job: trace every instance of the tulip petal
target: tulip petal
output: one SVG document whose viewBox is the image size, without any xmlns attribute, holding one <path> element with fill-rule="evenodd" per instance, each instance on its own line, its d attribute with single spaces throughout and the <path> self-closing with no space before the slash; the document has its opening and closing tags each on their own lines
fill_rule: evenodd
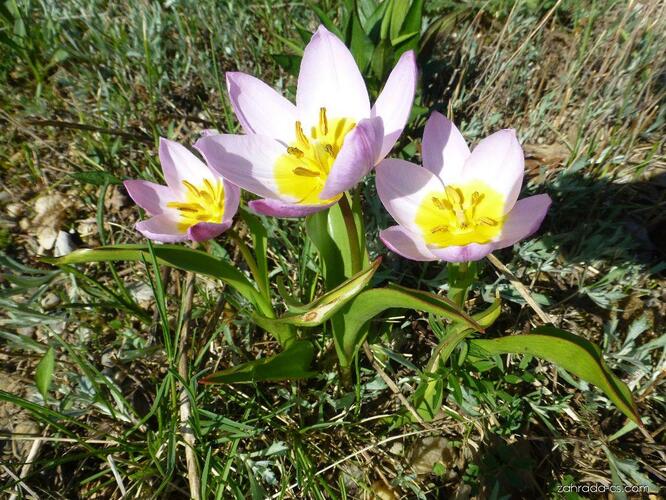
<svg viewBox="0 0 666 500">
<path fill-rule="evenodd" d="M 335 204 L 337 200 L 327 204 L 317 205 L 303 205 L 286 203 L 282 201 L 273 199 L 260 199 L 248 202 L 248 207 L 255 213 L 268 216 L 291 218 L 303 217 L 325 209 Z"/>
<path fill-rule="evenodd" d="M 225 179 L 223 182 L 224 188 L 224 210 L 223 223 L 231 222 L 238 209 L 240 201 L 240 188 L 234 184 Z"/>
<path fill-rule="evenodd" d="M 379 237 L 390 250 L 408 259 L 416 261 L 427 261 L 438 260 L 436 256 L 427 248 L 421 236 L 410 232 L 401 226 L 396 225 L 380 231 Z"/>
<path fill-rule="evenodd" d="M 449 262 L 467 262 L 479 260 L 491 253 L 496 247 L 494 243 L 479 244 L 475 243 L 462 246 L 436 247 L 429 247 L 429 249 L 437 259 Z"/>
<path fill-rule="evenodd" d="M 384 158 L 390 151 L 401 134 L 408 119 L 412 106 L 416 86 L 417 72 L 416 61 L 414 52 L 410 50 L 402 55 L 390 74 L 382 91 L 375 102 L 371 112 L 372 117 L 381 117 L 383 121 L 384 136 L 378 161 Z"/>
<path fill-rule="evenodd" d="M 255 77 L 239 72 L 227 72 L 226 77 L 228 90 L 234 111 L 245 132 L 249 134 L 259 134 L 278 139 L 287 144 L 293 140 L 294 136 L 296 118 L 296 107 L 290 102 L 265 83 Z"/>
<path fill-rule="evenodd" d="M 508 213 L 516 202 L 521 189 L 524 171 L 524 154 L 513 129 L 504 129 L 493 134 L 482 140 L 473 150 L 466 162 L 463 171 L 463 177 L 468 181 L 479 180 L 484 182 L 498 192 L 505 196 L 505 203 L 504 212 Z"/>
<path fill-rule="evenodd" d="M 295 201 L 280 195 L 275 176 L 274 167 L 278 157 L 286 153 L 285 147 L 275 140 L 269 137 L 261 135 L 243 135 L 221 134 L 214 136 L 201 137 L 195 144 L 195 148 L 201 152 L 209 165 L 232 183 L 259 196 L 280 199 L 288 202 Z"/>
<path fill-rule="evenodd" d="M 208 167 L 191 152 L 179 143 L 160 137 L 159 154 L 160 160 L 165 179 L 167 184 L 175 194 L 184 192 L 184 187 L 181 181 L 186 180 L 195 185 L 200 185 L 204 179 L 209 179 L 214 175 Z"/>
<path fill-rule="evenodd" d="M 376 186 L 379 197 L 386 209 L 399 224 L 411 232 L 420 233 L 421 229 L 415 224 L 416 214 L 424 197 L 434 191 L 440 191 L 444 189 L 441 181 L 431 172 L 424 168 L 403 160 L 388 159 L 383 161 L 376 167 Z"/>
<path fill-rule="evenodd" d="M 346 136 L 341 150 L 332 166 L 325 184 L 319 196 L 323 200 L 329 199 L 353 187 L 366 175 L 372 170 L 379 155 L 383 137 L 383 128 L 381 118 L 368 118 L 360 121 L 354 129 Z"/>
<path fill-rule="evenodd" d="M 151 215 L 156 215 L 168 211 L 166 203 L 177 198 L 169 187 L 142 180 L 127 180 L 123 183 L 131 199 L 138 205 Z"/>
<path fill-rule="evenodd" d="M 321 25 L 304 50 L 298 81 L 296 103 L 299 115 L 307 131 L 311 125 L 315 125 L 322 107 L 327 108 L 328 119 L 350 118 L 356 121 L 370 116 L 370 102 L 364 80 L 352 55 L 343 42 Z"/>
<path fill-rule="evenodd" d="M 425 125 L 422 143 L 422 150 L 423 166 L 439 177 L 446 185 L 459 183 L 462 171 L 466 161 L 470 155 L 470 150 L 464 138 L 455 125 L 443 115 L 437 112 L 433 112 Z"/>
<path fill-rule="evenodd" d="M 188 228 L 187 235 L 190 240 L 197 242 L 203 242 L 214 238 L 228 229 L 231 225 L 232 221 L 231 220 L 221 223 L 216 223 L 200 222 Z"/>
<path fill-rule="evenodd" d="M 167 214 L 159 214 L 148 219 L 137 223 L 135 228 L 147 238 L 155 241 L 166 242 L 179 242 L 188 240 L 188 235 L 184 232 L 179 230 L 177 221 Z"/>
<path fill-rule="evenodd" d="M 494 244 L 496 248 L 504 248 L 510 246 L 523 239 L 528 237 L 537 231 L 542 223 L 552 202 L 551 198 L 546 193 L 525 198 L 517 201 L 508 215 L 498 239 Z"/>
</svg>

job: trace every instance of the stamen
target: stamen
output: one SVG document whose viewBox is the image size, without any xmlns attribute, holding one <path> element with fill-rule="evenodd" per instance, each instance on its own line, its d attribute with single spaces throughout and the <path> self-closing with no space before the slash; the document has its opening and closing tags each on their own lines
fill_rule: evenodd
<svg viewBox="0 0 666 500">
<path fill-rule="evenodd" d="M 478 219 L 480 223 L 490 226 L 495 226 L 499 223 L 496 220 L 489 217 L 481 217 Z"/>
<path fill-rule="evenodd" d="M 323 135 L 327 135 L 328 133 L 328 125 L 326 113 L 326 108 L 321 106 L 320 110 L 319 119 L 319 127 Z"/>
<path fill-rule="evenodd" d="M 431 199 L 436 208 L 440 209 L 441 210 L 452 210 L 453 208 L 451 204 L 448 200 L 441 199 L 436 197 L 432 197 Z"/>
<path fill-rule="evenodd" d="M 460 189 L 449 186 L 445 186 L 445 192 L 447 197 L 451 203 L 462 207 L 462 205 L 464 202 L 464 197 Z"/>
<path fill-rule="evenodd" d="M 289 154 L 296 157 L 300 159 L 304 156 L 304 152 L 298 148 L 289 146 L 287 149 L 288 154 Z"/>
<path fill-rule="evenodd" d="M 195 196 L 200 196 L 200 191 L 192 184 L 186 180 L 183 180 L 182 182 L 184 186 L 188 189 L 188 191 Z"/>
<path fill-rule="evenodd" d="M 321 173 L 302 167 L 295 167 L 297 168 L 293 169 L 293 173 L 296 175 L 310 177 L 319 177 Z"/>
<path fill-rule="evenodd" d="M 472 195 L 472 205 L 475 206 L 479 204 L 485 198 L 485 194 L 479 193 L 478 191 L 474 191 Z"/>
<path fill-rule="evenodd" d="M 307 146 L 309 143 L 307 136 L 305 135 L 302 127 L 302 123 L 300 121 L 296 121 L 295 123 L 295 127 L 296 137 L 299 143 L 300 143 Z"/>
<path fill-rule="evenodd" d="M 448 232 L 449 230 L 447 226 L 443 225 L 440 225 L 436 226 L 431 229 L 431 233 L 434 234 L 438 232 Z"/>
<path fill-rule="evenodd" d="M 330 144 L 326 144 L 324 148 L 327 153 L 332 157 L 335 158 L 336 156 L 333 146 Z M 324 109 L 323 107 L 322 109 Z"/>
</svg>

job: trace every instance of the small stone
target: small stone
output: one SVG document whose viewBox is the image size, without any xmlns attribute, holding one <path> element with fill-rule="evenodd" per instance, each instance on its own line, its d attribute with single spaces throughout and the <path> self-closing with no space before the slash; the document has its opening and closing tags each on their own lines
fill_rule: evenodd
<svg viewBox="0 0 666 500">
<path fill-rule="evenodd" d="M 20 327 L 16 329 L 16 331 L 19 335 L 23 335 L 30 338 L 34 337 L 36 329 L 35 327 Z"/>
<path fill-rule="evenodd" d="M 19 203 L 10 203 L 5 208 L 7 215 L 11 218 L 15 219 L 21 216 L 24 212 L 24 208 L 23 204 Z"/>
<path fill-rule="evenodd" d="M 30 221 L 26 218 L 22 218 L 19 222 L 19 228 L 23 231 L 27 231 L 30 227 L 31 226 Z"/>
<path fill-rule="evenodd" d="M 123 189 L 117 186 L 112 186 L 107 193 L 105 201 L 105 209 L 113 211 L 120 211 L 123 207 L 127 206 L 129 202 L 129 198 Z"/>
<path fill-rule="evenodd" d="M 43 309 L 48 310 L 53 308 L 60 304 L 61 300 L 55 293 L 48 293 L 43 297 L 41 301 L 41 305 Z"/>
<path fill-rule="evenodd" d="M 455 460 L 453 448 L 447 439 L 442 437 L 426 437 L 413 444 L 410 455 L 410 464 L 415 473 L 421 475 L 429 474 L 433 472 L 433 467 L 438 463 L 443 464 L 447 469 L 451 467 Z"/>
<path fill-rule="evenodd" d="M 40 249 L 40 253 L 53 248 L 55 244 L 58 234 L 58 230 L 54 227 L 43 226 L 38 228 L 36 235 L 37 239 Z"/>
<path fill-rule="evenodd" d="M 70 233 L 60 230 L 58 233 L 55 243 L 54 254 L 57 257 L 66 255 L 74 251 L 76 248 L 72 235 Z"/>
<path fill-rule="evenodd" d="M 147 307 L 153 302 L 154 298 L 153 292 L 151 287 L 145 283 L 135 283 L 128 286 L 128 290 L 133 299 L 142 307 Z"/>
</svg>

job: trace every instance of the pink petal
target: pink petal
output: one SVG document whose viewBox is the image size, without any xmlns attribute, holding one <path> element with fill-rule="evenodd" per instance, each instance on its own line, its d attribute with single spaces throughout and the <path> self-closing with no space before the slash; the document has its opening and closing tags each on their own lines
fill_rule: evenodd
<svg viewBox="0 0 666 500">
<path fill-rule="evenodd" d="M 382 118 L 370 118 L 360 121 L 354 129 L 345 137 L 343 146 L 333 164 L 323 189 L 319 196 L 323 200 L 329 199 L 355 186 L 374 166 L 379 155 L 383 136 Z"/>
<path fill-rule="evenodd" d="M 497 191 L 505 195 L 505 213 L 510 211 L 519 195 L 522 183 L 524 171 L 524 154 L 513 129 L 504 129 L 493 134 L 482 140 L 474 149 L 464 165 L 463 174 L 466 181 L 479 180 L 484 182 Z"/>
<path fill-rule="evenodd" d="M 435 174 L 446 184 L 455 184 L 459 182 L 465 162 L 470 157 L 470 150 L 462 135 L 454 124 L 439 112 L 433 112 L 427 122 L 423 133 L 422 150 L 423 166 Z"/>
<path fill-rule="evenodd" d="M 223 223 L 231 222 L 238 209 L 240 201 L 240 188 L 234 184 L 225 179 L 223 182 L 224 188 L 224 210 Z"/>
<path fill-rule="evenodd" d="M 188 228 L 187 235 L 190 240 L 197 242 L 202 242 L 208 240 L 213 239 L 225 231 L 231 226 L 232 222 L 231 220 L 221 223 L 214 223 L 200 222 Z"/>
<path fill-rule="evenodd" d="M 386 209 L 399 224 L 411 232 L 420 233 L 421 229 L 415 224 L 415 217 L 424 197 L 434 191 L 440 191 L 444 189 L 440 180 L 431 171 L 403 160 L 391 159 L 385 159 L 376 167 L 376 186 L 379 197 Z"/>
<path fill-rule="evenodd" d="M 234 111 L 245 132 L 249 134 L 259 134 L 278 139 L 287 144 L 293 140 L 295 128 L 295 123 L 297 119 L 295 106 L 262 81 L 252 76 L 238 72 L 227 72 L 226 77 L 229 94 Z"/>
<path fill-rule="evenodd" d="M 249 209 L 258 214 L 277 217 L 293 218 L 302 217 L 312 214 L 325 209 L 336 203 L 336 201 L 327 204 L 317 205 L 303 205 L 286 203 L 282 201 L 273 199 L 260 199 L 248 202 Z"/>
<path fill-rule="evenodd" d="M 185 241 L 189 238 L 186 233 L 179 230 L 177 221 L 166 214 L 159 214 L 148 219 L 137 223 L 135 228 L 147 238 L 153 240 L 163 242 L 178 242 Z"/>
<path fill-rule="evenodd" d="M 307 131 L 310 125 L 316 124 L 322 107 L 327 108 L 328 119 L 349 118 L 357 121 L 370 116 L 370 103 L 365 83 L 352 55 L 343 42 L 321 25 L 304 50 L 298 81 L 296 101 L 299 115 Z"/>
<path fill-rule="evenodd" d="M 542 223 L 552 202 L 551 198 L 546 194 L 541 194 L 522 199 L 517 201 L 507 217 L 498 240 L 494 244 L 496 248 L 504 248 L 512 245 L 519 241 L 528 237 L 537 231 Z"/>
<path fill-rule="evenodd" d="M 417 69 L 414 51 L 407 51 L 401 57 L 389 76 L 383 89 L 373 107 L 371 113 L 372 117 L 378 116 L 382 118 L 383 122 L 384 136 L 380 154 L 378 160 L 383 159 L 390 151 L 400 136 L 409 117 L 415 93 L 417 76 Z"/>
<path fill-rule="evenodd" d="M 232 183 L 259 196 L 282 199 L 274 175 L 274 166 L 278 157 L 286 153 L 286 148 L 274 139 L 261 135 L 241 135 L 221 134 L 221 135 L 202 137 L 196 142 L 195 146 L 202 154 L 209 165 Z M 289 198 L 284 201 L 294 201 Z"/>
<path fill-rule="evenodd" d="M 168 185 L 174 193 L 181 193 L 185 189 L 181 181 L 185 180 L 195 185 L 201 185 L 204 179 L 210 179 L 214 175 L 208 167 L 191 152 L 179 143 L 160 137 L 159 154 L 160 160 L 165 179 Z"/>
<path fill-rule="evenodd" d="M 438 259 L 433 254 L 426 246 L 421 236 L 410 232 L 401 226 L 397 225 L 383 230 L 379 233 L 380 238 L 387 247 L 392 251 L 408 259 L 416 261 L 430 261 Z"/>
<path fill-rule="evenodd" d="M 479 260 L 486 256 L 496 249 L 495 243 L 478 244 L 472 243 L 464 246 L 456 246 L 442 247 L 436 248 L 430 245 L 429 249 L 437 259 L 449 262 L 466 262 Z"/>
<path fill-rule="evenodd" d="M 156 215 L 168 210 L 165 204 L 178 198 L 169 187 L 142 180 L 128 180 L 123 183 L 129 195 L 135 203 L 145 210 L 149 215 Z"/>
</svg>

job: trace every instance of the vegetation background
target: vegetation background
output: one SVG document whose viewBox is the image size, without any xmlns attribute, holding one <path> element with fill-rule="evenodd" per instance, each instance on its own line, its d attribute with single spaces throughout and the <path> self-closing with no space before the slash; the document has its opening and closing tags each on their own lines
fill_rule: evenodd
<svg viewBox="0 0 666 500">
<path fill-rule="evenodd" d="M 203 498 L 433 498 L 580 497 L 557 489 L 570 483 L 648 485 L 655 499 L 666 482 L 664 284 L 666 162 L 664 155 L 666 60 L 666 5 L 658 0 L 633 1 L 433 0 L 425 2 L 420 91 L 412 121 L 395 154 L 418 161 L 423 120 L 431 109 L 449 114 L 472 142 L 501 127 L 516 127 L 527 157 L 526 192 L 548 192 L 555 202 L 538 236 L 498 254 L 560 326 L 599 343 L 610 366 L 630 385 L 654 443 L 647 442 L 598 391 L 550 365 L 527 357 L 499 359 L 483 373 L 472 372 L 452 359 L 447 369 L 444 410 L 431 429 L 414 424 L 392 429 L 383 418 L 400 410 L 400 403 L 365 357 L 360 359 L 354 394 L 340 394 L 334 370 L 305 382 L 216 387 L 189 384 Z M 150 265 L 90 265 L 63 273 L 36 260 L 78 246 L 141 241 L 132 226 L 141 216 L 117 181 L 127 178 L 161 179 L 155 148 L 160 135 L 192 144 L 204 129 L 237 130 L 225 91 L 224 71 L 241 70 L 260 77 L 293 98 L 295 79 L 288 69 L 299 30 L 312 31 L 320 22 L 311 4 L 300 2 L 191 1 L 1 0 L 0 5 L 0 266 L 0 491 L 4 495 L 45 498 L 187 497 L 189 489 L 177 395 L 165 390 L 164 380 L 179 373 L 165 357 L 161 329 L 179 329 L 183 278 L 178 272 L 155 274 Z M 270 353 L 276 346 L 244 319 L 242 300 L 205 279 L 198 279 L 192 313 L 193 344 L 187 370 L 194 379 L 223 367 Z M 393 316 L 376 356 L 403 393 L 409 396 L 434 343 L 426 317 Z M 319 264 L 299 222 L 265 219 L 271 242 L 269 253 L 275 276 L 283 276 L 304 300 L 316 295 Z M 389 221 L 368 180 L 363 191 L 371 253 L 386 255 L 379 278 L 435 291 L 445 285 L 444 267 L 407 262 L 388 253 L 375 236 Z M 486 335 L 495 336 L 524 331 L 539 321 L 507 280 L 487 265 L 470 303 L 476 308 L 501 293 L 505 315 Z M 46 401 L 35 386 L 35 369 L 52 347 L 55 374 Z M 326 0 L 314 6 L 336 22 L 343 7 Z M 223 236 L 210 249 L 242 263 Z"/>
</svg>

